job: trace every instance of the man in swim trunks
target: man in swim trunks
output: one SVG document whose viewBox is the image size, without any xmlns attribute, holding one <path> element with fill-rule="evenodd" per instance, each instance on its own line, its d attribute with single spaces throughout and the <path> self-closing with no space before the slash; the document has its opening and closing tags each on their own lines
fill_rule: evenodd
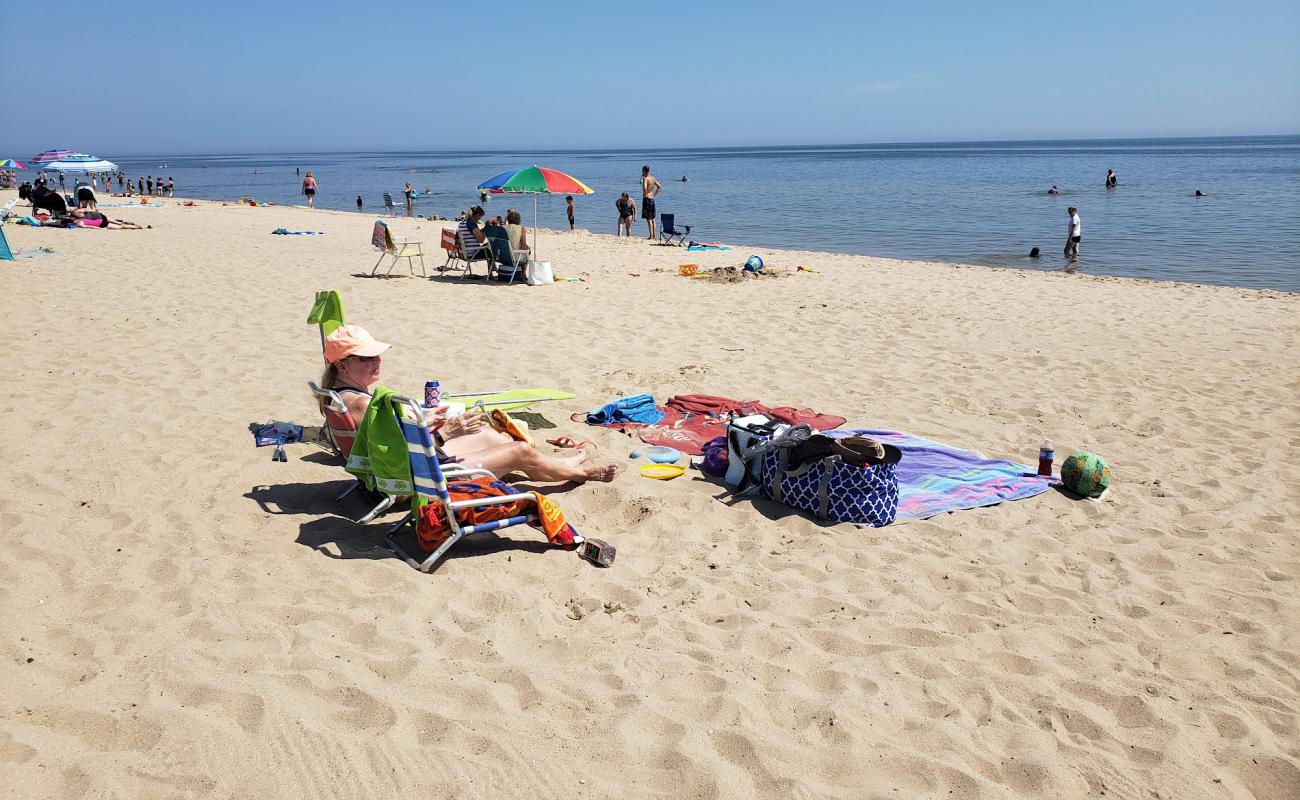
<svg viewBox="0 0 1300 800">
<path fill-rule="evenodd" d="M 1081 241 L 1081 221 L 1077 208 L 1072 206 L 1068 208 L 1067 212 L 1070 219 L 1067 229 L 1067 238 L 1064 250 L 1064 254 L 1067 259 L 1073 260 L 1077 259 L 1078 255 L 1079 245 Z"/>
<path fill-rule="evenodd" d="M 652 240 L 656 239 L 656 207 L 655 200 L 662 187 L 658 181 L 651 175 L 649 166 L 642 166 L 642 187 L 643 191 L 642 212 L 642 217 L 647 221 L 648 239 Z"/>
</svg>

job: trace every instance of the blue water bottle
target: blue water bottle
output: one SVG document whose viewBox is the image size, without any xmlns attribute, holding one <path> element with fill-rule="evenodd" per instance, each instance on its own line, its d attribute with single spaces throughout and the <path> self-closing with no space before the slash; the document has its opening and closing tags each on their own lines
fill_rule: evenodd
<svg viewBox="0 0 1300 800">
<path fill-rule="evenodd" d="M 436 408 L 440 403 L 441 393 L 439 380 L 430 380 L 426 382 L 424 389 L 424 406 L 427 408 Z"/>
</svg>

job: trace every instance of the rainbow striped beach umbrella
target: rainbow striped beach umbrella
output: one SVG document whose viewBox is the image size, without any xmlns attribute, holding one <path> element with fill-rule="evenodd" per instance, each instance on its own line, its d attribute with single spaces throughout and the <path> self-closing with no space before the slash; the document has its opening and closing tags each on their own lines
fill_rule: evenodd
<svg viewBox="0 0 1300 800">
<path fill-rule="evenodd" d="M 592 194 L 593 190 L 577 179 L 560 171 L 534 165 L 507 171 L 499 174 L 478 185 L 478 190 L 496 194 L 506 193 L 517 194 Z"/>
<path fill-rule="evenodd" d="M 23 163 L 12 159 L 0 160 L 0 168 L 7 169 L 15 169 L 26 170 L 27 166 Z"/>
<path fill-rule="evenodd" d="M 38 153 L 29 160 L 34 163 L 43 163 L 61 160 L 73 154 L 71 150 L 63 149 L 52 149 Z"/>
<path fill-rule="evenodd" d="M 536 196 L 540 194 L 591 194 L 595 191 L 574 177 L 557 170 L 534 165 L 500 173 L 475 187 L 480 191 L 495 194 L 534 194 L 534 225 L 533 234 L 536 238 L 538 212 Z M 537 253 L 536 241 L 534 237 L 532 255 L 535 259 Z"/>
</svg>

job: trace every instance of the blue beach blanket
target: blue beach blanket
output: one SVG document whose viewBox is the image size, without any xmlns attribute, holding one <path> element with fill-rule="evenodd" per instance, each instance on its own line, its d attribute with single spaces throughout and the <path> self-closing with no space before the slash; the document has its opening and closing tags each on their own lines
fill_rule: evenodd
<svg viewBox="0 0 1300 800">
<path fill-rule="evenodd" d="M 903 457 L 896 469 L 899 482 L 899 506 L 896 521 L 927 519 L 942 513 L 991 505 L 1035 496 L 1048 490 L 1054 479 L 1037 475 L 1031 467 L 1011 461 L 988 459 L 978 452 L 963 450 L 905 433 L 868 429 L 844 429 L 826 434 L 833 436 L 862 435 L 896 446 L 902 451 Z"/>
<path fill-rule="evenodd" d="M 731 247 L 720 243 L 702 242 L 691 241 L 686 249 L 689 251 L 718 251 L 731 250 Z"/>
<path fill-rule="evenodd" d="M 616 400 L 587 414 L 586 423 L 593 425 L 606 425 L 616 423 L 636 423 L 648 425 L 655 425 L 665 418 L 665 414 L 657 408 L 653 396 L 649 394 L 641 394 Z"/>
<path fill-rule="evenodd" d="M 319 231 L 290 231 L 283 228 L 279 228 L 272 231 L 273 234 L 280 235 L 325 235 L 325 232 Z"/>
</svg>

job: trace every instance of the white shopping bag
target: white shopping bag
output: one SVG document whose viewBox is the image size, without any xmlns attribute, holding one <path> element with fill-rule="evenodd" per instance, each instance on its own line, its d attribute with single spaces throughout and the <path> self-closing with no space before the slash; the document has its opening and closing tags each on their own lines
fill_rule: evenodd
<svg viewBox="0 0 1300 800">
<path fill-rule="evenodd" d="M 529 263 L 527 283 L 532 286 L 548 284 L 554 283 L 554 275 L 550 261 L 538 261 Z"/>
</svg>

